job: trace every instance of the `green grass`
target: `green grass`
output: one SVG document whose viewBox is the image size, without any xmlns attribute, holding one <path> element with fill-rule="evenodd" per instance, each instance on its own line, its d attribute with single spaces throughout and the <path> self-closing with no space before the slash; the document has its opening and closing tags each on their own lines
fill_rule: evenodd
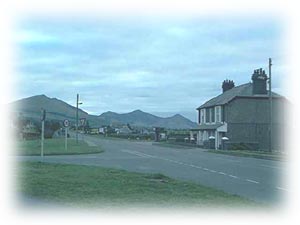
<svg viewBox="0 0 300 225">
<path fill-rule="evenodd" d="M 37 162 L 24 162 L 20 164 L 18 177 L 20 182 L 18 187 L 20 192 L 26 196 L 51 202 L 75 206 L 89 206 L 96 207 L 137 205 L 150 206 L 189 206 L 216 207 L 233 206 L 237 207 L 244 206 L 257 206 L 258 204 L 238 196 L 232 195 L 210 188 L 192 183 L 179 181 L 167 177 L 161 174 L 145 174 L 129 172 L 121 170 L 104 168 L 92 166 L 58 164 L 54 164 Z"/>
<path fill-rule="evenodd" d="M 80 154 L 84 154 L 99 153 L 104 151 L 98 146 L 89 146 L 85 142 L 81 141 L 79 141 L 77 145 L 75 139 L 68 139 L 68 148 L 66 151 L 65 146 L 65 139 L 55 138 L 57 139 L 45 139 L 44 144 L 44 155 L 59 155 Z M 25 140 L 23 141 L 19 141 L 17 144 L 17 154 L 20 155 L 40 155 L 41 153 L 41 144 L 40 140 Z"/>
<path fill-rule="evenodd" d="M 278 153 L 273 153 L 262 151 L 256 151 L 238 150 L 207 150 L 207 152 L 219 154 L 223 154 L 236 156 L 247 157 L 257 158 L 264 159 L 272 160 L 283 161 L 285 160 L 285 157 L 282 155 Z"/>
</svg>

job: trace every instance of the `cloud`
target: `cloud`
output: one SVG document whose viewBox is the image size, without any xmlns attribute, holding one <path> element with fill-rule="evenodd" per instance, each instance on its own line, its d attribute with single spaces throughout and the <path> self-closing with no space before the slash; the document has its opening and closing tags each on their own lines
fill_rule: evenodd
<svg viewBox="0 0 300 225">
<path fill-rule="evenodd" d="M 44 93 L 52 97 L 56 97 L 66 101 L 71 101 L 78 92 L 87 104 L 81 106 L 91 112 L 96 112 L 100 113 L 108 110 L 122 112 L 137 109 L 155 112 L 174 113 L 183 112 L 190 115 L 195 112 L 195 108 L 210 98 L 220 93 L 220 85 L 225 78 L 234 79 L 236 85 L 249 82 L 253 69 L 266 66 L 268 57 L 274 57 L 277 65 L 274 69 L 274 78 L 278 80 L 283 71 L 284 65 L 280 49 L 281 37 L 280 23 L 272 19 L 258 20 L 251 18 L 239 19 L 226 18 L 208 19 L 203 19 L 151 22 L 114 21 L 58 20 L 31 20 L 23 22 L 15 32 L 15 42 L 17 47 L 16 76 L 18 83 L 18 92 L 20 97 Z M 280 82 L 274 81 L 274 88 L 280 88 Z"/>
<path fill-rule="evenodd" d="M 51 43 L 56 42 L 59 40 L 54 36 L 43 33 L 34 31 L 28 31 L 24 30 L 17 33 L 19 34 L 15 36 L 15 42 L 19 43 L 18 44 L 43 43 Z"/>
</svg>

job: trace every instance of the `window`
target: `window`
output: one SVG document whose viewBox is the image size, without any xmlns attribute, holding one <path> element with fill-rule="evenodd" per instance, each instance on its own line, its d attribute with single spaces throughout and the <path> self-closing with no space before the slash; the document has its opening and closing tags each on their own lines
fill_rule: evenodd
<svg viewBox="0 0 300 225">
<path fill-rule="evenodd" d="M 200 124 L 206 123 L 205 122 L 205 111 L 206 110 L 202 109 L 200 111 Z"/>
<path fill-rule="evenodd" d="M 205 111 L 205 115 L 206 113 L 205 118 L 206 118 L 205 122 L 208 123 L 210 122 L 210 112 L 209 108 L 206 108 Z"/>
<path fill-rule="evenodd" d="M 216 106 L 215 108 L 215 112 L 216 122 L 221 122 L 221 106 Z"/>
<path fill-rule="evenodd" d="M 202 109 L 206 111 L 203 111 L 203 115 L 204 113 L 205 115 L 203 119 L 203 122 L 205 118 L 205 123 L 214 123 L 215 121 L 215 107 L 209 107 L 211 108 Z"/>
<path fill-rule="evenodd" d="M 210 120 L 213 124 L 215 121 L 215 108 L 213 107 L 210 109 L 210 112 L 211 120 Z"/>
</svg>

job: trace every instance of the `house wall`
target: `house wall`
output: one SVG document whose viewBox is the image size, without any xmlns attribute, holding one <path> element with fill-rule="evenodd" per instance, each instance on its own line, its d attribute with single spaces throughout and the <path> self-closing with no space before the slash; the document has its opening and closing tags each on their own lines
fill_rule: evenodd
<svg viewBox="0 0 300 225">
<path fill-rule="evenodd" d="M 258 142 L 261 149 L 268 149 L 269 141 L 269 120 L 270 116 L 269 109 L 269 100 L 267 99 L 241 98 L 237 98 L 225 106 L 224 109 L 225 120 L 228 124 L 228 131 L 226 134 L 231 142 Z M 286 120 L 285 110 L 287 106 L 286 100 L 282 99 L 277 99 L 273 98 L 273 148 L 276 150 L 282 150 L 284 142 L 284 122 L 288 120 Z"/>
</svg>

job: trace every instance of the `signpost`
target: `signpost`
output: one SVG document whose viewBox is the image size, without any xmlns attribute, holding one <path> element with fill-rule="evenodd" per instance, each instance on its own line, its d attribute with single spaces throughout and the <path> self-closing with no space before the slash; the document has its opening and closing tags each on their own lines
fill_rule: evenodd
<svg viewBox="0 0 300 225">
<path fill-rule="evenodd" d="M 80 122 L 81 126 L 84 126 L 86 122 L 86 118 L 80 118 Z"/>
<path fill-rule="evenodd" d="M 82 132 L 81 137 L 82 135 L 82 140 L 84 140 L 84 133 L 83 135 L 84 131 L 84 127 L 86 123 L 86 118 L 80 118 L 80 124 L 82 127 Z"/>
<path fill-rule="evenodd" d="M 42 124 L 41 139 L 41 156 L 43 160 L 44 154 L 44 124 L 46 117 L 46 110 L 42 108 L 41 111 L 41 120 Z"/>
<path fill-rule="evenodd" d="M 67 152 L 67 140 L 68 136 L 67 138 L 68 132 L 69 120 L 65 119 L 63 122 L 63 126 L 65 127 L 65 149 Z"/>
</svg>

